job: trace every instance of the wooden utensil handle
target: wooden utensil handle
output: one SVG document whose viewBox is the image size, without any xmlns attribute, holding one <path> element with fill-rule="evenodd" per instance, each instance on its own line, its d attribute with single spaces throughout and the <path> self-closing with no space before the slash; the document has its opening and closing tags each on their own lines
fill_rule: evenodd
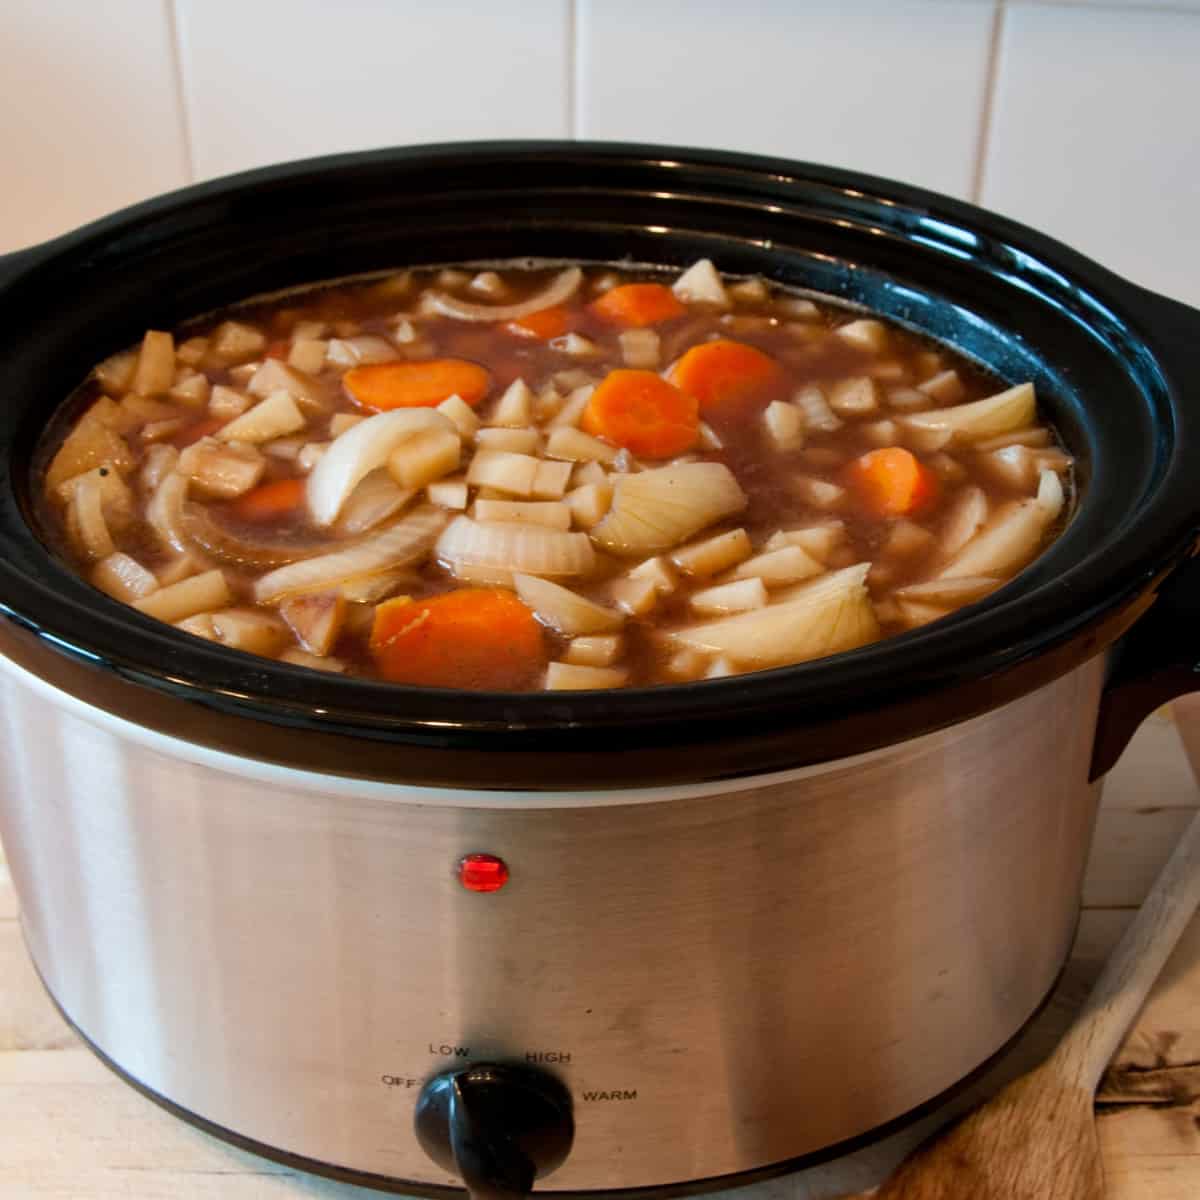
<svg viewBox="0 0 1200 1200">
<path fill-rule="evenodd" d="M 1193 818 L 1135 918 L 1105 966 L 1076 1022 L 1048 1061 L 1047 1068 L 1068 1083 L 1094 1093 L 1108 1065 L 1137 1016 L 1148 993 L 1200 903 L 1200 814 Z"/>
</svg>

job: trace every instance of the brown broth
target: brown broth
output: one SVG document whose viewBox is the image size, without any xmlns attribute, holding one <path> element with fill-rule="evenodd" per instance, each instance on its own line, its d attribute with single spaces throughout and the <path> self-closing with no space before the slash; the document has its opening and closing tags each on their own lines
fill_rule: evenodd
<svg viewBox="0 0 1200 1200">
<path fill-rule="evenodd" d="M 882 636 L 903 631 L 931 618 L 931 607 L 898 602 L 895 589 L 929 580 L 948 561 L 942 542 L 958 496 L 973 486 L 984 491 L 991 515 L 1031 496 L 1029 479 L 1008 479 L 972 441 L 953 441 L 939 451 L 902 424 L 922 401 L 913 390 L 951 368 L 958 376 L 947 392 L 956 406 L 993 395 L 1006 386 L 961 356 L 889 323 L 883 351 L 852 344 L 835 331 L 865 315 L 826 303 L 796 314 L 796 297 L 773 287 L 763 300 L 739 299 L 729 312 L 691 303 L 681 315 L 655 324 L 664 369 L 687 348 L 721 337 L 760 349 L 783 368 L 782 400 L 815 386 L 836 405 L 840 387 L 873 388 L 877 411 L 858 415 L 843 410 L 838 430 L 806 429 L 802 448 L 782 451 L 773 445 L 762 416 L 732 420 L 708 419 L 721 445 L 681 456 L 728 466 L 747 496 L 745 510 L 702 529 L 686 541 L 700 542 L 737 527 L 745 530 L 756 553 L 777 533 L 837 520 L 842 530 L 821 563 L 827 572 L 870 561 L 867 582 Z M 296 329 L 317 324 L 344 338 L 365 335 L 394 339 L 400 313 L 406 340 L 392 340 L 401 359 L 454 358 L 484 364 L 492 375 L 489 393 L 476 411 L 485 418 L 509 383 L 522 378 L 537 394 L 563 371 L 586 372 L 597 381 L 624 364 L 619 330 L 590 309 L 614 269 L 589 267 L 582 288 L 570 302 L 570 331 L 595 345 L 595 357 L 574 358 L 553 342 L 518 336 L 502 325 L 469 323 L 424 310 L 418 299 L 427 288 L 440 287 L 475 303 L 513 304 L 544 289 L 556 270 L 501 270 L 503 296 L 481 297 L 430 269 L 377 280 L 344 282 L 245 305 L 191 323 L 175 335 L 176 384 L 195 370 L 212 386 L 244 392 L 253 363 L 290 354 Z M 132 470 L 114 467 L 133 491 L 137 514 L 112 541 L 160 581 L 181 573 L 180 554 L 146 518 L 149 493 L 138 475 L 156 443 L 182 450 L 220 427 L 208 406 L 186 406 L 159 392 L 146 397 L 163 411 L 144 413 L 144 402 L 112 382 L 119 371 L 101 369 L 71 399 L 72 411 L 84 412 L 105 394 L 133 412 L 113 419 L 138 461 Z M 909 446 L 926 469 L 940 474 L 940 496 L 911 518 L 882 518 L 867 511 L 851 489 L 828 508 L 814 501 L 810 481 L 847 488 L 847 463 L 892 443 Z M 722 656 L 710 653 L 684 673 L 678 645 L 664 643 L 662 631 L 719 619 L 690 611 L 690 594 L 722 581 L 723 573 L 692 585 L 686 577 L 647 614 L 629 616 L 616 664 L 629 684 L 667 683 L 704 676 Z M 302 433 L 271 440 L 257 448 L 266 460 L 258 486 L 304 475 L 295 457 L 285 457 L 298 436 L 305 444 L 329 441 L 329 422 L 339 414 L 364 414 L 342 385 L 342 371 L 327 362 L 309 376 L 316 395 Z M 268 521 L 239 518 L 240 500 L 196 497 L 194 482 L 189 503 L 202 505 L 233 542 L 307 545 L 317 533 L 303 505 Z M 95 578 L 97 553 L 82 540 L 60 483 L 44 491 L 41 518 L 54 547 L 82 573 Z M 378 674 L 367 640 L 374 604 L 351 603 L 329 658 L 352 674 Z M 556 581 L 608 608 L 614 605 L 613 584 L 639 562 L 599 552 L 595 571 L 586 578 Z M 260 352 L 224 359 L 189 339 L 208 338 L 228 319 L 263 330 L 265 346 Z M 432 558 L 417 571 L 407 571 L 396 590 L 416 601 L 464 586 L 445 565 Z M 235 607 L 254 608 L 254 583 L 265 571 L 219 559 Z M 1047 463 L 1059 449 L 1051 433 L 1016 433 L 1047 444 L 1029 453 Z M 570 641 L 546 627 L 546 663 L 561 658 Z M 158 420 L 180 422 L 154 444 L 141 441 Z M 662 273 L 620 271 L 619 282 L 664 280 Z M 193 552 L 193 574 L 213 565 L 212 555 Z M 1057 535 L 1063 516 L 1049 523 L 1040 545 Z M 753 669 L 744 662 L 724 662 L 716 671 Z M 902 428 L 892 440 L 880 423 L 892 420 Z M 939 600 L 932 616 L 951 608 Z M 998 572 L 996 586 L 1014 571 Z"/>
</svg>

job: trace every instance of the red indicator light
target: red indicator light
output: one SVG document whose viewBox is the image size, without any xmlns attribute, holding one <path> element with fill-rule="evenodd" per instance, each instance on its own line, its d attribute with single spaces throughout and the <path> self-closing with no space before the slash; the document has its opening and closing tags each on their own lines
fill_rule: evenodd
<svg viewBox="0 0 1200 1200">
<path fill-rule="evenodd" d="M 503 860 L 497 856 L 485 853 L 473 853 L 465 856 L 458 865 L 458 877 L 463 886 L 468 890 L 481 893 L 495 892 L 504 887 L 509 878 L 509 869 Z"/>
</svg>

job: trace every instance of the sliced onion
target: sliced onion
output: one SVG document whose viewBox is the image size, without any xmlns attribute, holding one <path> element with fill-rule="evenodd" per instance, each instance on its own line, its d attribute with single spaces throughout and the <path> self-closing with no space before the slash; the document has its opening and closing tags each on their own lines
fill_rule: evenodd
<svg viewBox="0 0 1200 1200">
<path fill-rule="evenodd" d="M 286 595 L 333 587 L 351 579 L 392 570 L 416 562 L 428 552 L 447 520 L 445 511 L 432 506 L 422 506 L 381 532 L 331 553 L 288 564 L 259 579 L 254 586 L 255 598 L 259 603 L 268 603 Z"/>
<path fill-rule="evenodd" d="M 543 291 L 519 303 L 501 306 L 471 303 L 440 292 L 430 292 L 427 297 L 430 307 L 443 315 L 465 321 L 511 321 L 559 304 L 569 298 L 579 287 L 583 277 L 582 271 L 577 267 L 570 267 L 558 274 Z"/>
<path fill-rule="evenodd" d="M 447 417 L 431 408 L 409 408 L 379 413 L 358 423 L 334 439 L 307 479 L 307 500 L 310 511 L 317 525 L 327 526 L 333 523 L 352 491 L 367 474 L 384 465 L 397 446 L 415 433 L 430 429 L 444 429 L 457 434 L 456 427 Z"/>
<path fill-rule="evenodd" d="M 860 563 L 798 588 L 784 601 L 703 625 L 676 630 L 666 636 L 674 643 L 721 655 L 739 667 L 764 668 L 801 662 L 854 648 L 874 641 L 880 631 L 864 581 L 871 564 Z"/>
<path fill-rule="evenodd" d="M 977 441 L 1032 425 L 1036 414 L 1036 398 L 1032 383 L 1023 383 L 986 398 L 957 406 L 913 414 L 903 418 L 902 424 L 914 431 L 944 432 L 968 442 Z"/>
<path fill-rule="evenodd" d="M 673 548 L 712 523 L 745 508 L 748 500 L 732 473 L 723 463 L 697 462 L 664 467 L 621 477 L 616 483 L 610 511 L 591 531 L 592 538 L 606 549 L 621 555 L 648 555 Z"/>
<path fill-rule="evenodd" d="M 328 548 L 329 538 L 323 535 L 298 536 L 290 538 L 282 536 L 266 537 L 243 528 L 236 531 L 225 526 L 207 506 L 188 504 L 182 507 L 181 527 L 194 542 L 215 558 L 233 565 L 260 567 L 278 566 L 311 557 Z"/>
<path fill-rule="evenodd" d="M 182 552 L 188 549 L 188 537 L 183 518 L 183 510 L 189 487 L 189 479 L 173 470 L 162 479 L 146 507 L 146 519 L 172 549 Z"/>
<path fill-rule="evenodd" d="M 352 536 L 367 532 L 404 507 L 416 495 L 415 490 L 402 489 L 386 470 L 376 470 L 363 478 L 346 500 L 335 529 L 341 535 Z"/>
<path fill-rule="evenodd" d="M 512 571 L 532 575 L 558 577 L 576 576 L 590 573 L 595 567 L 595 554 L 587 533 L 562 531 L 528 523 L 478 522 L 466 516 L 458 516 L 446 528 L 436 546 L 437 556 L 457 571 L 459 567 Z"/>
<path fill-rule="evenodd" d="M 623 626 L 625 618 L 623 613 L 600 605 L 556 583 L 530 575 L 517 573 L 514 577 L 514 584 L 521 599 L 534 610 L 539 618 L 563 635 L 570 637 L 613 632 Z"/>
<path fill-rule="evenodd" d="M 1053 519 L 1050 510 L 1034 499 L 1012 503 L 1000 509 L 993 517 L 938 574 L 938 579 L 984 576 L 1005 578 L 1014 574 L 1028 563 L 1038 551 L 1047 528 Z"/>
</svg>

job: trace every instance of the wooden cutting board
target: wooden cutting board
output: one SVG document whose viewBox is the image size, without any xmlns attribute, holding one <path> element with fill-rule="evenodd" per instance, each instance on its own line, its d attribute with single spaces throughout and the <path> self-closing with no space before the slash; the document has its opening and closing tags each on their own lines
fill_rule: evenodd
<svg viewBox="0 0 1200 1200">
<path fill-rule="evenodd" d="M 303 1176 L 225 1146 L 170 1117 L 109 1074 L 67 1029 L 40 988 L 20 941 L 15 895 L 0 859 L 0 1197 L 22 1200 L 366 1200 L 379 1194 Z M 1085 888 L 1085 909 L 1071 961 L 1052 1002 L 1019 1044 L 972 1091 L 920 1125 L 852 1157 L 739 1191 L 737 1200 L 818 1200 L 876 1184 L 931 1129 L 1028 1068 L 1057 1040 L 1168 854 L 1177 835 L 1200 805 L 1200 794 L 1181 745 L 1181 733 L 1200 764 L 1200 699 L 1177 703 L 1179 729 L 1163 714 L 1148 721 L 1109 778 Z M 1111 1200 L 1196 1200 L 1200 1195 L 1200 918 L 1183 938 L 1102 1086 L 1098 1100 L 1098 1125 Z"/>
</svg>

